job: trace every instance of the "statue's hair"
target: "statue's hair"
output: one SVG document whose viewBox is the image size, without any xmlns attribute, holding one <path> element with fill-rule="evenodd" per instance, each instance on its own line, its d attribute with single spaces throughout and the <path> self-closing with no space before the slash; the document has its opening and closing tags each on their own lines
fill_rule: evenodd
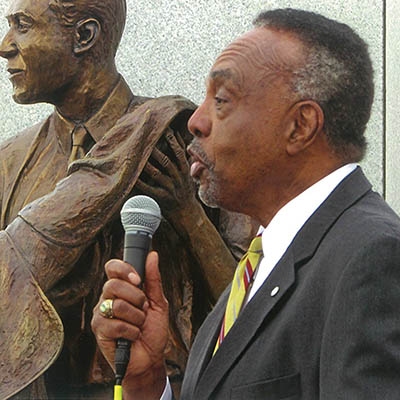
<svg viewBox="0 0 400 400">
<path fill-rule="evenodd" d="M 79 21 L 86 18 L 94 18 L 100 22 L 102 33 L 101 44 L 97 51 L 102 57 L 107 56 L 115 57 L 122 35 L 125 26 L 126 18 L 126 0 L 49 0 L 50 7 L 60 20 L 64 26 L 72 28 Z"/>
<path fill-rule="evenodd" d="M 373 69 L 367 45 L 349 26 L 327 18 L 316 13 L 288 8 L 266 11 L 259 14 L 254 21 L 255 26 L 287 32 L 295 35 L 304 45 L 306 60 L 305 64 L 293 72 L 292 86 L 294 91 L 298 93 L 301 98 L 313 100 L 319 104 L 323 110 L 325 119 L 325 131 L 330 144 L 337 155 L 347 162 L 351 161 L 355 162 L 362 159 L 366 148 L 365 129 L 370 116 L 374 94 Z"/>
</svg>

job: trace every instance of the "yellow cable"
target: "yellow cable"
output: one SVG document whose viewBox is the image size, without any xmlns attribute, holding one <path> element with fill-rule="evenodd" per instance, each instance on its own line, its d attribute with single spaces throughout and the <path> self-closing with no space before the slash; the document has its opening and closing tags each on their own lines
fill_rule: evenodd
<svg viewBox="0 0 400 400">
<path fill-rule="evenodd" d="M 114 400 L 121 400 L 123 399 L 122 394 L 122 386 L 120 385 L 115 385 L 114 388 Z"/>
</svg>

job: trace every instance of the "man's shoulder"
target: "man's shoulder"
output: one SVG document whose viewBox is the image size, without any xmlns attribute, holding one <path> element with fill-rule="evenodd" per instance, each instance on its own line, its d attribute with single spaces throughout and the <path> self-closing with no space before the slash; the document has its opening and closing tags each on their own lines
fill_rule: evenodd
<svg viewBox="0 0 400 400">
<path fill-rule="evenodd" d="M 173 130 L 177 130 L 184 134 L 187 130 L 187 122 L 197 107 L 197 105 L 185 97 L 178 95 L 168 95 L 153 98 L 147 97 L 134 96 L 134 97 L 124 117 L 122 118 L 130 118 L 130 115 L 134 115 L 138 116 L 144 114 L 149 114 L 150 117 L 157 121 L 157 125 L 170 126 Z"/>
<path fill-rule="evenodd" d="M 356 205 L 348 210 L 348 217 L 354 221 L 354 225 L 364 232 L 367 237 L 372 237 L 376 234 L 384 233 L 386 236 L 392 234 L 400 240 L 400 217 L 379 193 L 371 190 L 367 195 L 362 198 Z"/>
<path fill-rule="evenodd" d="M 342 260 L 345 254 L 351 254 L 356 248 L 368 248 L 369 244 L 378 241 L 383 237 L 391 236 L 400 242 L 400 218 L 386 202 L 381 195 L 373 190 L 371 184 L 359 168 L 346 177 L 335 189 L 307 221 L 297 235 L 292 245 L 292 249 L 296 257 L 311 257 L 318 249 L 323 250 L 323 254 L 329 254 L 333 251 L 336 255 L 335 259 Z M 338 253 L 337 249 L 342 249 Z"/>
<path fill-rule="evenodd" d="M 370 226 L 376 226 L 386 230 L 389 225 L 393 226 L 396 230 L 400 229 L 400 216 L 394 211 L 381 194 L 374 190 L 373 186 L 364 174 L 360 167 L 352 174 L 348 178 L 342 185 L 348 193 L 355 193 L 354 198 L 342 192 L 343 197 L 349 196 L 350 202 L 344 214 L 350 219 L 354 221 L 353 224 L 363 226 L 366 224 Z"/>
<path fill-rule="evenodd" d="M 400 217 L 391 207 L 380 194 L 371 189 L 344 210 L 335 221 L 325 238 L 331 242 L 331 248 L 341 249 L 336 258 L 339 259 L 347 254 L 348 259 L 357 253 L 376 251 L 381 246 L 385 247 L 384 243 L 396 243 L 400 250 Z M 325 245 L 329 242 L 325 241 Z"/>
<path fill-rule="evenodd" d="M 150 106 L 148 107 L 154 106 L 158 108 L 168 108 L 175 109 L 179 112 L 185 109 L 190 110 L 196 110 L 197 105 L 187 98 L 183 96 L 177 95 L 165 95 L 167 96 L 154 97 L 134 96 L 130 104 L 128 112 L 133 111 L 139 107 L 143 105 Z"/>
</svg>

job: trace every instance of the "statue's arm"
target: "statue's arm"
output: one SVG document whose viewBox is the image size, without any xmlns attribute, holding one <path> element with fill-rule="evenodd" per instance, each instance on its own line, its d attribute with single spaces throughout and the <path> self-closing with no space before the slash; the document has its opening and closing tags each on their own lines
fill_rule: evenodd
<svg viewBox="0 0 400 400">
<path fill-rule="evenodd" d="M 51 193 L 31 203 L 19 212 L 19 216 L 8 226 L 9 234 L 40 286 L 45 292 L 70 271 L 83 252 L 105 226 L 119 216 L 120 209 L 131 193 L 153 149 L 166 128 L 176 116 L 188 106 L 187 101 L 176 98 L 165 98 L 146 102 L 134 111 L 121 118 L 118 122 L 92 150 L 86 157 L 71 164 L 69 170 L 69 176 L 59 182 Z"/>
<path fill-rule="evenodd" d="M 218 231 L 208 217 L 196 195 L 196 187 L 190 175 L 186 152 L 184 143 L 179 133 L 170 129 L 165 133 L 164 137 L 172 151 L 172 155 L 155 148 L 149 160 L 144 169 L 144 175 L 137 183 L 137 187 L 144 193 L 152 197 L 162 205 L 161 210 L 163 215 L 176 230 L 182 238 L 182 246 L 188 247 L 197 259 L 210 288 L 212 296 L 216 300 L 231 280 L 237 262 Z"/>
<path fill-rule="evenodd" d="M 64 276 L 70 271 L 85 249 L 101 229 L 118 215 L 123 204 L 129 196 L 155 145 L 176 115 L 193 107 L 186 100 L 178 98 L 165 98 L 147 102 L 121 119 L 92 150 L 88 157 L 71 164 L 68 177 L 59 182 L 52 192 L 26 206 L 5 230 L 0 231 L 0 332 L 4 332 L 13 340 L 22 339 L 13 348 L 8 342 L 0 343 L 2 362 L 0 369 L 0 398 L 6 398 L 9 394 L 26 386 L 46 369 L 57 355 L 62 343 L 62 325 L 54 309 L 46 297 L 46 293 Z M 15 317 L 14 324 L 9 317 Z"/>
</svg>

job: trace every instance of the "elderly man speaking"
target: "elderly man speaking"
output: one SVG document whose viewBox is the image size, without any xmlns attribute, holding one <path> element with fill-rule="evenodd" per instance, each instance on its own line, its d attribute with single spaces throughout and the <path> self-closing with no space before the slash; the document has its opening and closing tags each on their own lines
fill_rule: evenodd
<svg viewBox="0 0 400 400">
<path fill-rule="evenodd" d="M 364 131 L 369 118 L 373 95 L 372 67 L 366 44 L 347 26 L 314 13 L 290 9 L 279 9 L 261 13 L 255 21 L 255 27 L 228 46 L 217 59 L 208 76 L 205 99 L 190 119 L 189 128 L 194 137 L 190 152 L 192 156 L 191 175 L 200 182 L 199 195 L 207 204 L 245 213 L 256 219 L 261 226 L 244 259 L 239 263 L 233 280 L 198 332 L 190 354 L 180 399 L 190 400 L 223 399 L 386 400 L 399 398 L 400 388 L 400 220 L 380 196 L 371 190 L 371 185 L 358 165 L 365 151 Z M 139 279 L 129 264 L 114 260 L 105 265 L 109 280 L 105 285 L 99 303 L 113 299 L 113 319 L 106 318 L 96 307 L 92 325 L 102 350 L 109 362 L 113 362 L 116 338 L 123 336 L 131 341 L 131 358 L 123 384 L 124 399 L 151 399 L 168 398 L 163 352 L 167 337 L 168 307 L 162 292 L 156 253 L 150 253 L 147 260 L 147 275 L 144 292 L 138 287 Z"/>
</svg>

